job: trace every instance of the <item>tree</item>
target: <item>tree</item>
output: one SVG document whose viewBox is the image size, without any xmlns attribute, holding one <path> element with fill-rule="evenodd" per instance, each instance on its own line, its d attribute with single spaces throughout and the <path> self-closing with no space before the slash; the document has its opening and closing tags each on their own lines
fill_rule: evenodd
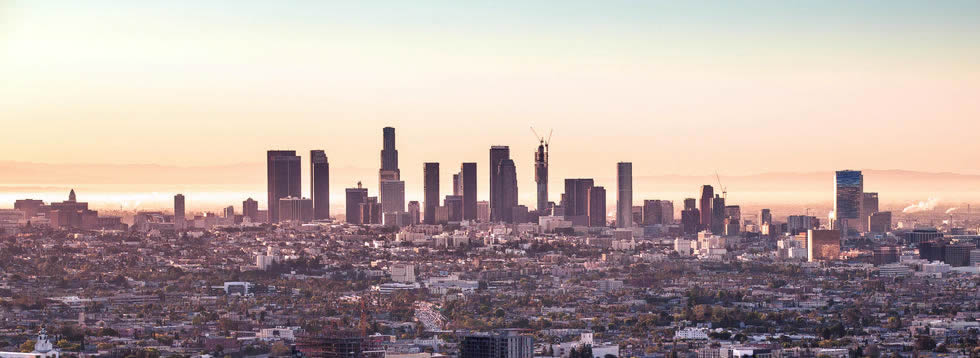
<svg viewBox="0 0 980 358">
<path fill-rule="evenodd" d="M 936 344 L 935 340 L 931 337 L 926 335 L 921 335 L 916 338 L 915 345 L 916 350 L 924 351 L 928 351 L 932 350 L 936 348 Z"/>
<path fill-rule="evenodd" d="M 35 341 L 33 340 L 28 340 L 21 344 L 19 348 L 20 352 L 27 353 L 33 352 L 35 347 Z"/>
<path fill-rule="evenodd" d="M 893 316 L 888 318 L 886 327 L 893 330 L 897 330 L 901 328 L 902 324 L 901 318 L 897 316 Z"/>
<path fill-rule="evenodd" d="M 874 358 L 880 358 L 881 354 L 880 350 L 877 345 L 873 344 L 870 345 L 865 348 L 865 354 L 867 357 Z"/>
<path fill-rule="evenodd" d="M 271 348 L 270 355 L 278 357 L 287 356 L 291 354 L 291 349 L 281 342 L 276 342 Z"/>
</svg>

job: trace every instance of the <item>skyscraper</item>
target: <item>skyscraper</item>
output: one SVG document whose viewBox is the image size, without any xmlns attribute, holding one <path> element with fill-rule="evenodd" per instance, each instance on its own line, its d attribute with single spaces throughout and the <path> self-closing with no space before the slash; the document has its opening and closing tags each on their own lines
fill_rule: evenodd
<svg viewBox="0 0 980 358">
<path fill-rule="evenodd" d="M 716 194 L 712 201 L 711 212 L 711 222 L 709 228 L 714 235 L 723 235 L 725 232 L 725 198 L 724 198 Z"/>
<path fill-rule="evenodd" d="M 461 163 L 460 180 L 460 186 L 461 184 L 460 194 L 463 199 L 463 220 L 475 221 L 477 217 L 477 163 L 471 162 L 469 163 Z"/>
<path fill-rule="evenodd" d="M 280 220 L 282 222 L 292 221 L 295 222 L 309 222 L 313 220 L 314 212 L 314 204 L 312 199 L 293 197 L 281 198 L 279 202 Z"/>
<path fill-rule="evenodd" d="M 593 227 L 604 227 L 606 224 L 606 192 L 603 186 L 592 186 L 587 189 L 588 226 Z"/>
<path fill-rule="evenodd" d="M 543 213 L 549 208 L 548 197 L 548 150 L 543 139 L 542 139 L 536 152 L 535 153 L 535 181 L 537 185 L 537 206 L 536 208 L 539 213 Z"/>
<path fill-rule="evenodd" d="M 279 199 L 287 197 L 301 197 L 301 168 L 300 157 L 296 155 L 295 151 L 289 150 L 271 150 L 267 152 L 267 171 L 268 199 L 267 203 L 269 216 L 269 222 L 274 223 L 279 222 Z"/>
<path fill-rule="evenodd" d="M 182 230 L 186 229 L 185 203 L 185 199 L 184 195 L 180 194 L 176 194 L 174 197 L 174 222 L 175 230 Z"/>
<path fill-rule="evenodd" d="M 869 219 L 871 216 L 879 211 L 879 200 L 877 192 L 865 192 L 862 196 L 861 219 L 860 226 L 863 231 L 870 231 Z"/>
<path fill-rule="evenodd" d="M 314 209 L 314 220 L 330 219 L 330 204 L 329 181 L 329 165 L 327 157 L 324 150 L 312 150 L 311 154 L 310 175 L 311 179 L 310 184 L 310 197 L 313 201 Z"/>
<path fill-rule="evenodd" d="M 632 163 L 628 162 L 621 162 L 617 164 L 617 212 L 616 221 L 617 227 L 626 228 L 633 226 L 632 207 Z"/>
<path fill-rule="evenodd" d="M 252 223 L 257 223 L 259 220 L 258 206 L 258 202 L 251 198 L 247 198 L 243 203 L 243 216 L 249 218 Z"/>
<path fill-rule="evenodd" d="M 383 130 L 383 148 L 381 152 L 381 167 L 379 171 L 379 196 L 381 207 L 381 212 L 377 216 L 390 212 L 404 212 L 405 208 L 404 193 L 404 182 L 400 181 L 400 171 L 398 167 L 398 152 L 395 148 L 395 128 L 386 126 Z"/>
<path fill-rule="evenodd" d="M 648 226 L 653 225 L 664 224 L 663 219 L 663 210 L 664 208 L 660 200 L 644 200 L 644 204 L 642 208 L 642 225 Z"/>
<path fill-rule="evenodd" d="M 408 211 L 410 218 L 410 225 L 416 225 L 420 223 L 421 217 L 421 207 L 419 201 L 410 201 L 408 204 Z"/>
<path fill-rule="evenodd" d="M 400 180 L 400 175 L 398 163 L 398 152 L 395 148 L 395 129 L 392 127 L 383 127 L 383 148 L 381 152 L 381 172 L 388 171 L 393 173 L 393 177 L 384 177 L 381 179 Z"/>
<path fill-rule="evenodd" d="M 886 233 L 891 230 L 891 212 L 879 212 L 872 213 L 868 219 L 868 231 L 875 233 Z"/>
<path fill-rule="evenodd" d="M 424 197 L 423 224 L 435 224 L 435 216 L 436 208 L 439 207 L 439 163 L 433 162 L 423 163 L 424 181 Z"/>
<path fill-rule="evenodd" d="M 405 182 L 400 180 L 384 180 L 380 182 L 381 204 L 381 208 L 382 214 L 389 213 L 405 212 L 405 204 L 404 200 L 405 196 Z"/>
<path fill-rule="evenodd" d="M 772 217 L 771 210 L 767 208 L 763 208 L 765 209 L 761 209 L 759 221 L 760 226 L 768 224 L 771 225 L 772 223 Z"/>
<path fill-rule="evenodd" d="M 697 233 L 701 224 L 700 223 L 700 214 L 698 209 L 694 208 L 690 208 L 682 211 L 681 214 L 681 224 L 683 233 L 688 235 Z"/>
<path fill-rule="evenodd" d="M 684 201 L 684 209 L 682 210 L 688 210 L 697 209 L 697 200 L 694 198 L 685 198 Z"/>
<path fill-rule="evenodd" d="M 666 225 L 670 225 L 674 223 L 674 206 L 672 201 L 666 200 L 661 200 L 661 205 L 662 209 L 661 212 L 661 216 L 662 224 Z"/>
<path fill-rule="evenodd" d="M 861 171 L 845 170 L 835 172 L 835 178 L 834 227 L 839 229 L 849 227 L 858 228 L 862 208 L 861 207 L 863 196 L 863 175 Z"/>
<path fill-rule="evenodd" d="M 457 174 L 453 174 L 453 187 L 452 185 L 453 193 L 452 195 L 458 196 L 461 196 L 461 188 L 460 177 L 460 173 L 455 173 Z"/>
<path fill-rule="evenodd" d="M 725 235 L 737 235 L 741 230 L 741 208 L 737 205 L 725 205 L 723 208 L 723 226 Z"/>
<path fill-rule="evenodd" d="M 505 146 L 492 146 L 490 150 L 489 166 L 490 178 L 490 221 L 501 221 L 501 212 L 499 209 L 501 200 L 500 189 L 498 185 L 499 175 L 499 166 L 502 161 L 509 158 L 509 147 Z"/>
<path fill-rule="evenodd" d="M 360 204 L 361 211 L 360 216 L 361 224 L 381 224 L 381 209 L 380 204 L 378 201 L 378 197 L 367 197 L 365 201 Z"/>
<path fill-rule="evenodd" d="M 584 216 L 588 216 L 588 189 L 594 186 L 594 180 L 590 178 L 580 178 L 576 179 L 565 179 L 565 192 L 563 196 L 564 199 L 562 203 L 565 217 Z"/>
<path fill-rule="evenodd" d="M 483 200 L 485 201 L 477 201 L 477 222 L 489 222 L 490 216 L 489 201 Z"/>
<path fill-rule="evenodd" d="M 712 201 L 714 197 L 713 187 L 710 185 L 702 185 L 701 195 L 699 203 L 699 210 L 702 230 L 710 230 L 712 222 Z"/>
<path fill-rule="evenodd" d="M 458 195 L 447 195 L 444 200 L 444 205 L 448 211 L 447 215 L 448 217 L 447 221 L 452 222 L 458 222 L 463 220 L 463 198 Z"/>
<path fill-rule="evenodd" d="M 495 209 L 491 203 L 491 216 L 496 211 L 498 214 L 497 221 L 513 223 L 513 211 L 518 205 L 518 188 L 515 162 L 511 159 L 507 158 L 499 162 L 497 177 L 497 193 L 498 205 Z"/>
<path fill-rule="evenodd" d="M 346 215 L 346 222 L 354 224 L 361 224 L 363 221 L 361 216 L 362 212 L 361 205 L 367 203 L 368 191 L 365 187 L 364 189 L 359 181 L 356 188 L 346 188 L 346 203 L 345 207 Z"/>
</svg>

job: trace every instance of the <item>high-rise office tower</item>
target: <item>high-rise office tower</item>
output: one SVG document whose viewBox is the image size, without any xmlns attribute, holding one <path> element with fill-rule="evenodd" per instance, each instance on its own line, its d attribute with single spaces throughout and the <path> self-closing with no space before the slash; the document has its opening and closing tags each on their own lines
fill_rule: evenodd
<svg viewBox="0 0 980 358">
<path fill-rule="evenodd" d="M 184 195 L 180 194 L 176 194 L 174 197 L 174 222 L 175 230 L 182 230 L 186 229 L 185 203 L 185 199 Z"/>
<path fill-rule="evenodd" d="M 235 216 L 234 208 L 233 206 L 229 206 L 224 208 L 223 213 L 223 217 L 226 218 L 232 218 L 232 220 Z"/>
<path fill-rule="evenodd" d="M 724 212 L 723 225 L 725 235 L 737 235 L 741 230 L 741 208 L 737 205 L 725 205 L 723 212 Z"/>
<path fill-rule="evenodd" d="M 763 208 L 765 209 L 761 209 L 759 220 L 759 223 L 760 227 L 767 224 L 772 225 L 772 217 L 771 210 L 767 208 Z"/>
<path fill-rule="evenodd" d="M 436 210 L 439 206 L 439 163 L 433 162 L 423 163 L 424 181 L 424 195 L 423 224 L 435 224 L 435 216 Z"/>
<path fill-rule="evenodd" d="M 314 212 L 314 205 L 312 199 L 293 197 L 281 198 L 279 202 L 280 218 L 281 222 L 293 221 L 294 222 L 309 222 L 313 220 Z"/>
<path fill-rule="evenodd" d="M 474 221 L 477 219 L 477 163 L 471 162 L 469 163 L 462 163 L 460 173 L 460 194 L 463 199 L 463 220 Z"/>
<path fill-rule="evenodd" d="M 400 180 L 384 180 L 380 182 L 381 204 L 381 208 L 382 214 L 390 213 L 405 212 L 405 204 L 404 200 L 405 196 L 405 182 Z"/>
<path fill-rule="evenodd" d="M 606 190 L 601 186 L 592 186 L 587 190 L 588 226 L 595 227 L 604 227 L 606 224 Z"/>
<path fill-rule="evenodd" d="M 666 225 L 670 225 L 674 223 L 674 206 L 672 201 L 666 200 L 661 200 L 661 216 L 662 224 Z"/>
<path fill-rule="evenodd" d="M 421 217 L 421 207 L 419 201 L 410 201 L 408 204 L 408 211 L 410 218 L 410 225 L 416 225 L 420 223 Z"/>
<path fill-rule="evenodd" d="M 643 222 L 643 207 L 642 205 L 640 206 L 633 206 L 631 210 L 632 222 L 637 225 L 642 224 Z"/>
<path fill-rule="evenodd" d="M 359 181 L 356 188 L 346 188 L 346 203 L 345 207 L 346 217 L 346 222 L 354 224 L 360 224 L 364 222 L 362 218 L 362 204 L 367 203 L 368 194 L 368 190 L 362 187 L 361 183 Z"/>
<path fill-rule="evenodd" d="M 400 180 L 400 173 L 398 163 L 398 152 L 395 148 L 395 129 L 392 127 L 385 127 L 383 130 L 383 148 L 381 152 L 381 166 L 380 170 L 383 172 L 388 171 L 386 174 L 393 175 L 389 177 L 383 177 L 380 179 L 396 180 Z"/>
<path fill-rule="evenodd" d="M 741 209 L 739 205 L 725 205 L 724 208 L 724 217 L 728 219 L 732 219 L 734 220 L 741 221 Z"/>
<path fill-rule="evenodd" d="M 681 224 L 683 233 L 689 235 L 697 233 L 701 224 L 700 213 L 698 209 L 692 207 L 686 209 L 681 212 Z"/>
<path fill-rule="evenodd" d="M 310 198 L 312 199 L 314 207 L 314 219 L 319 220 L 330 219 L 330 213 L 329 173 L 329 165 L 327 157 L 324 150 L 311 150 L 310 175 L 311 179 L 310 184 Z"/>
<path fill-rule="evenodd" d="M 712 201 L 714 197 L 713 187 L 710 185 L 702 185 L 701 195 L 699 203 L 699 210 L 701 223 L 701 229 L 710 231 L 712 222 Z"/>
<path fill-rule="evenodd" d="M 380 204 L 377 197 L 367 197 L 364 203 L 360 204 L 361 211 L 360 215 L 361 223 L 364 224 L 380 224 L 382 215 L 381 214 L 381 209 Z"/>
<path fill-rule="evenodd" d="M 845 170 L 835 172 L 835 177 L 834 228 L 845 228 L 850 227 L 857 228 L 861 213 L 861 207 L 863 196 L 863 175 L 861 171 Z"/>
<path fill-rule="evenodd" d="M 457 196 L 461 195 L 460 192 L 460 173 L 455 173 L 457 174 L 453 174 L 453 185 L 452 183 L 453 194 L 451 195 L 457 195 Z"/>
<path fill-rule="evenodd" d="M 518 205 L 518 188 L 515 162 L 511 159 L 507 158 L 499 162 L 497 177 L 497 192 L 498 206 L 495 208 L 491 205 L 491 216 L 495 211 L 499 214 L 496 220 L 509 223 L 513 223 L 513 211 Z"/>
<path fill-rule="evenodd" d="M 251 198 L 247 198 L 243 203 L 243 216 L 249 218 L 252 223 L 257 223 L 259 220 L 258 206 L 258 202 Z"/>
<path fill-rule="evenodd" d="M 477 201 L 477 222 L 489 222 L 490 216 L 489 201 L 483 200 L 485 201 Z"/>
<path fill-rule="evenodd" d="M 448 216 L 447 220 L 450 222 L 458 222 L 463 220 L 463 200 L 462 196 L 456 195 L 447 195 L 444 200 L 444 206 L 448 209 L 447 216 Z"/>
<path fill-rule="evenodd" d="M 548 150 L 543 139 L 542 139 L 535 153 L 535 181 L 537 185 L 537 205 L 536 209 L 539 213 L 543 213 L 547 211 L 549 207 L 548 200 Z"/>
<path fill-rule="evenodd" d="M 633 226 L 632 213 L 632 163 L 628 162 L 621 162 L 617 164 L 617 212 L 616 221 L 617 227 L 626 228 Z"/>
<path fill-rule="evenodd" d="M 688 210 L 697 209 L 697 200 L 694 198 L 685 198 L 684 201 L 684 206 L 683 210 Z"/>
<path fill-rule="evenodd" d="M 267 152 L 268 211 L 270 223 L 275 223 L 279 221 L 279 199 L 287 197 L 301 197 L 301 168 L 300 157 L 296 155 L 295 151 L 288 150 L 271 150 Z"/>
<path fill-rule="evenodd" d="M 564 199 L 562 203 L 565 217 L 584 216 L 588 216 L 588 189 L 594 186 L 594 179 L 579 178 L 577 179 L 565 179 L 565 192 L 563 196 Z"/>
<path fill-rule="evenodd" d="M 870 215 L 868 219 L 868 231 L 874 233 L 886 233 L 891 230 L 891 212 L 882 212 L 878 211 Z"/>
<path fill-rule="evenodd" d="M 499 167 L 501 162 L 506 159 L 509 159 L 509 147 L 505 146 L 492 146 L 490 150 L 489 166 L 490 178 L 490 221 L 501 221 L 502 212 L 499 210 L 501 202 L 500 188 L 498 184 L 499 176 Z"/>
<path fill-rule="evenodd" d="M 660 200 L 644 200 L 644 204 L 642 208 L 642 219 L 641 223 L 646 226 L 664 224 L 663 219 L 663 210 L 664 208 Z"/>
<path fill-rule="evenodd" d="M 385 127 L 383 130 L 383 148 L 381 152 L 381 167 L 379 171 L 379 194 L 382 213 L 378 213 L 378 217 L 387 212 L 402 212 L 405 210 L 404 199 L 404 182 L 400 182 L 400 171 L 398 165 L 398 152 L 395 145 L 395 129 L 391 127 Z"/>
<path fill-rule="evenodd" d="M 712 201 L 711 212 L 711 223 L 709 228 L 713 234 L 719 235 L 723 235 L 725 232 L 725 199 L 716 194 Z"/>
<path fill-rule="evenodd" d="M 861 218 L 860 226 L 863 231 L 870 231 L 869 220 L 871 216 L 879 211 L 879 200 L 877 192 L 866 192 L 862 195 Z"/>
</svg>

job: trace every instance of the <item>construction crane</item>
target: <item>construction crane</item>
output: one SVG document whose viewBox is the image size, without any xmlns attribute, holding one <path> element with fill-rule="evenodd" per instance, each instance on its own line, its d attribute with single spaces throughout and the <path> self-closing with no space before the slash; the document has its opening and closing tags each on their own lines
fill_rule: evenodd
<svg viewBox="0 0 980 358">
<path fill-rule="evenodd" d="M 536 136 L 534 137 L 539 140 L 541 144 L 543 144 L 547 150 L 550 143 L 551 137 L 553 133 L 553 129 L 549 131 L 549 134 L 547 139 L 546 139 L 538 134 L 535 129 L 531 126 L 532 133 Z"/>
<path fill-rule="evenodd" d="M 717 171 L 716 172 L 716 179 L 718 183 L 719 187 L 719 188 L 722 192 L 722 198 L 726 200 L 727 200 L 727 188 L 724 186 L 723 186 L 719 175 Z"/>
</svg>

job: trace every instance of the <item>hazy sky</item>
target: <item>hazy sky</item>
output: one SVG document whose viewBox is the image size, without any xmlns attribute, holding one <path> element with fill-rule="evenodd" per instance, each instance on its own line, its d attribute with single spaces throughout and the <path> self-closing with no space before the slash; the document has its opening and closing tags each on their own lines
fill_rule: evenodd
<svg viewBox="0 0 980 358">
<path fill-rule="evenodd" d="M 155 163 L 173 165 L 209 165 L 264 161 L 264 151 L 273 147 L 299 150 L 325 148 L 333 167 L 377 168 L 382 126 L 396 126 L 402 172 L 411 190 L 420 183 L 422 161 L 440 161 L 445 168 L 457 168 L 461 161 L 479 161 L 483 177 L 490 144 L 511 145 L 522 187 L 531 190 L 533 137 L 528 127 L 553 130 L 552 178 L 612 175 L 617 161 L 633 161 L 635 175 L 806 171 L 842 168 L 882 168 L 980 173 L 980 140 L 980 1 L 972 1 L 266 1 L 0 1 L 0 159 L 50 163 Z M 354 179 L 334 178 L 341 188 Z"/>
</svg>

